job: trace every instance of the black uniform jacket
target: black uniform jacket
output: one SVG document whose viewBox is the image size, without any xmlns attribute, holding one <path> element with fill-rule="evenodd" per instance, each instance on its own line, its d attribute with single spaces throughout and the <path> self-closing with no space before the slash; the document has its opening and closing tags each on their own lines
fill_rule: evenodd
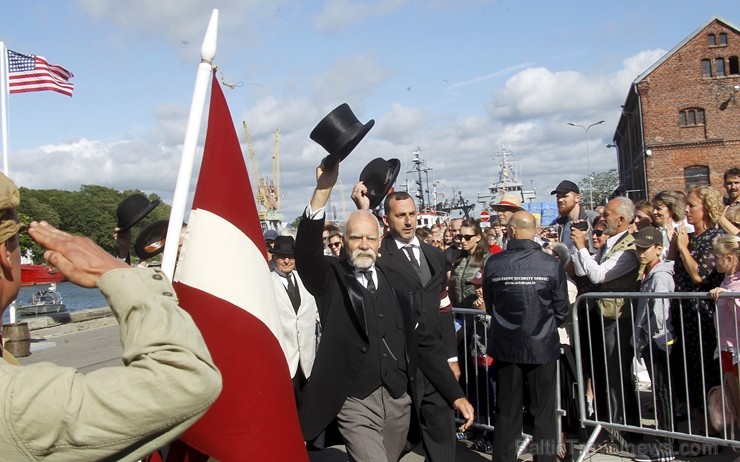
<svg viewBox="0 0 740 462">
<path fill-rule="evenodd" d="M 544 252 L 539 244 L 531 240 L 514 239 L 509 241 L 506 251 L 491 256 L 487 261 L 484 272 L 483 293 L 487 309 L 492 316 L 488 342 L 488 354 L 500 361 L 524 364 L 545 364 L 557 360 L 560 355 L 557 327 L 564 323 L 569 311 L 566 276 L 562 265 L 552 256 Z"/>
</svg>

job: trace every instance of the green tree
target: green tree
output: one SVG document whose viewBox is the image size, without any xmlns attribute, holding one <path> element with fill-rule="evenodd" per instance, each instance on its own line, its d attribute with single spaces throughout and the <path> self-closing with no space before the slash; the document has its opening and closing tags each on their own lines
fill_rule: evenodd
<svg viewBox="0 0 740 462">
<path fill-rule="evenodd" d="M 619 185 L 619 178 L 616 169 L 611 169 L 607 171 L 591 173 L 591 183 L 588 178 L 581 179 L 579 183 L 579 188 L 581 192 L 581 200 L 583 204 L 590 205 L 591 197 L 591 185 L 593 186 L 592 194 L 594 207 L 605 204 L 607 199 Z"/>
</svg>

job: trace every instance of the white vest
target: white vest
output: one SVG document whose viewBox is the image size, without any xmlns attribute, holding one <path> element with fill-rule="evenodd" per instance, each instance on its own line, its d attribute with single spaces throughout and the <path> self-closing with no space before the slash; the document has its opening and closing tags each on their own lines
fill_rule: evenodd
<svg viewBox="0 0 740 462">
<path fill-rule="evenodd" d="M 309 293 L 303 284 L 297 272 L 293 270 L 292 274 L 295 278 L 300 295 L 301 302 L 297 314 L 295 311 L 282 281 L 283 277 L 274 272 L 271 273 L 278 307 L 280 322 L 284 339 L 284 353 L 289 367 L 291 378 L 296 375 L 299 362 L 302 366 L 305 377 L 310 377 L 311 372 L 315 358 L 317 345 L 317 329 L 319 322 L 317 307 L 314 297 Z"/>
</svg>

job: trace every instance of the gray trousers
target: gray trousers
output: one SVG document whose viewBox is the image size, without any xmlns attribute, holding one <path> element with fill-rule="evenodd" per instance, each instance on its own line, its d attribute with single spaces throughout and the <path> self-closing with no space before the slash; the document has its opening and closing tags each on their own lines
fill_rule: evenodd
<svg viewBox="0 0 740 462">
<path fill-rule="evenodd" d="M 393 399 L 385 388 L 381 386 L 364 399 L 348 397 L 342 407 L 337 417 L 338 429 L 344 440 L 350 462 L 397 462 L 404 447 L 410 425 L 411 407 L 411 398 L 406 392 L 398 399 Z"/>
</svg>

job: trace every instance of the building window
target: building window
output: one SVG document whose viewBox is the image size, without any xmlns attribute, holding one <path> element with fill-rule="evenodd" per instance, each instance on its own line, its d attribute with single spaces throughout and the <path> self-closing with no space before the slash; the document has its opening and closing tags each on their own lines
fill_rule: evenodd
<svg viewBox="0 0 740 462">
<path fill-rule="evenodd" d="M 715 75 L 718 76 L 725 76 L 725 63 L 723 58 L 716 58 L 715 61 Z"/>
<path fill-rule="evenodd" d="M 711 61 L 708 59 L 703 59 L 701 62 L 702 72 L 702 76 L 707 77 L 711 77 L 712 75 L 712 70 Z"/>
<path fill-rule="evenodd" d="M 726 33 L 720 33 L 719 36 L 719 44 L 722 45 L 727 45 L 728 43 L 728 37 Z"/>
<path fill-rule="evenodd" d="M 709 35 L 708 33 L 708 43 L 711 47 L 712 46 L 716 45 L 716 38 L 715 34 L 710 33 Z"/>
<path fill-rule="evenodd" d="M 695 187 L 700 186 L 709 185 L 709 168 L 706 166 L 692 166 L 684 169 L 684 176 L 687 193 L 688 192 Z"/>
<path fill-rule="evenodd" d="M 729 67 L 729 75 L 740 75 L 740 66 L 738 56 L 732 56 L 728 59 Z"/>
<path fill-rule="evenodd" d="M 679 125 L 682 127 L 690 127 L 700 125 L 704 125 L 705 121 L 704 116 L 704 109 L 698 109 L 694 108 L 692 109 L 687 109 L 680 111 L 679 116 Z"/>
</svg>

